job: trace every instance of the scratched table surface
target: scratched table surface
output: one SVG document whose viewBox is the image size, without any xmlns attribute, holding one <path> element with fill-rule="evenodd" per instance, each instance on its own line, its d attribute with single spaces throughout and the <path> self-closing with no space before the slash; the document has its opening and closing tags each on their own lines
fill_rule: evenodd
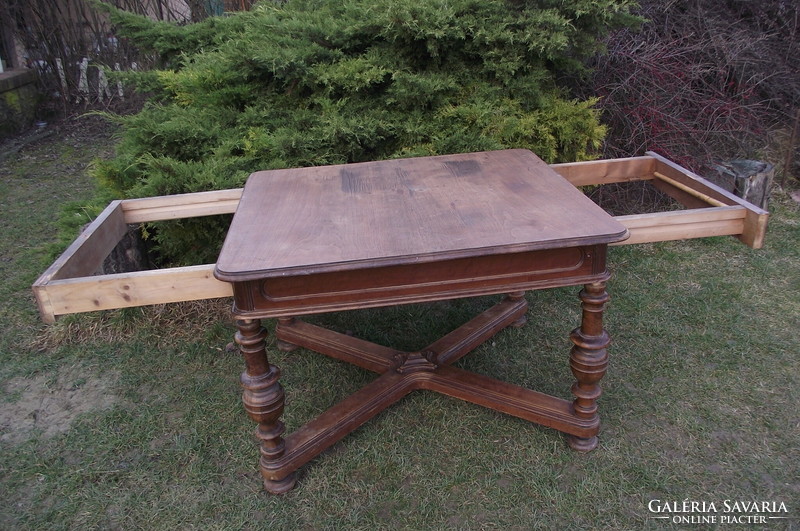
<svg viewBox="0 0 800 531">
<path fill-rule="evenodd" d="M 610 243 L 624 238 L 627 230 L 529 150 L 508 150 L 257 172 L 249 177 L 217 264 L 216 274 L 221 280 L 236 281 L 277 276 L 338 271 L 351 268 L 416 263 L 482 255 L 499 254 L 582 245 Z"/>
</svg>

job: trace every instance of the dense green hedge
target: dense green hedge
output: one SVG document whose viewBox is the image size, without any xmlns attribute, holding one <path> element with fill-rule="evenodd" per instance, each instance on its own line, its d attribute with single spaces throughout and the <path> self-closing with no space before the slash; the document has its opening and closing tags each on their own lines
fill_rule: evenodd
<svg viewBox="0 0 800 531">
<path fill-rule="evenodd" d="M 96 175 L 116 197 L 140 197 L 241 186 L 249 173 L 256 170 L 518 147 L 530 148 L 548 162 L 588 159 L 604 137 L 592 101 L 572 101 L 555 84 L 557 74 L 578 68 L 582 60 L 596 51 L 598 36 L 610 28 L 630 21 L 629 0 L 522 1 L 500 0 L 291 0 L 284 4 L 261 3 L 254 10 L 183 27 L 156 22 L 108 8 L 119 33 L 163 58 L 163 69 L 134 75 L 138 86 L 153 93 L 149 103 L 136 115 L 121 117 L 124 134 L 115 159 L 97 165 Z M 178 263 L 214 261 L 224 232 L 225 220 L 205 220 L 159 226 L 150 230 L 166 260 Z"/>
</svg>

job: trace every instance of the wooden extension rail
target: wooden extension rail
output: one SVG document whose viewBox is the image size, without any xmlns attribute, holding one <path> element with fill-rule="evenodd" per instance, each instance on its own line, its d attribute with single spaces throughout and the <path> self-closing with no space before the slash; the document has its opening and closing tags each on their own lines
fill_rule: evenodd
<svg viewBox="0 0 800 531">
<path fill-rule="evenodd" d="M 35 282 L 33 288 L 42 319 L 51 324 L 58 315 L 185 301 L 219 298 L 233 295 L 230 285 L 213 277 L 214 264 L 210 264 L 106 275 L 94 275 L 105 259 L 127 232 L 129 224 L 234 213 L 242 193 L 241 189 L 225 190 L 116 201 L 112 202 Z M 752 248 L 761 248 L 765 235 L 768 213 L 657 154 L 648 151 L 647 156 L 550 165 L 576 187 L 646 179 L 690 210 L 620 216 L 615 218 L 629 229 L 631 237 L 617 245 L 729 235 L 735 236 Z"/>
</svg>

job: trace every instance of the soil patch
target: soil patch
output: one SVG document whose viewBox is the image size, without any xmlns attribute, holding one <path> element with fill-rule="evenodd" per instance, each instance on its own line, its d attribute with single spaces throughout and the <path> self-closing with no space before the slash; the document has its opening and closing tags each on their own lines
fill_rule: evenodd
<svg viewBox="0 0 800 531">
<path fill-rule="evenodd" d="M 12 443 L 20 443 L 38 433 L 45 438 L 50 438 L 67 431 L 80 414 L 110 408 L 118 399 L 113 391 L 117 378 L 116 374 L 105 374 L 98 376 L 80 366 L 66 366 L 60 368 L 56 375 L 42 374 L 29 378 L 18 377 L 8 380 L 5 384 L 6 402 L 0 410 L 0 440 Z"/>
</svg>

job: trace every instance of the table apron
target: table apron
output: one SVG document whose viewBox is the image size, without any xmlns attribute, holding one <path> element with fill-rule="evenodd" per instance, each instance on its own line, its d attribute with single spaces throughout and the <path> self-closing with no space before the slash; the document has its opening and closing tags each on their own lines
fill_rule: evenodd
<svg viewBox="0 0 800 531">
<path fill-rule="evenodd" d="M 271 318 L 431 301 L 576 285 L 608 280 L 609 275 L 606 268 L 606 244 L 471 257 L 420 263 L 394 265 L 311 274 L 271 277 L 234 283 L 234 315 L 250 318 Z"/>
</svg>

